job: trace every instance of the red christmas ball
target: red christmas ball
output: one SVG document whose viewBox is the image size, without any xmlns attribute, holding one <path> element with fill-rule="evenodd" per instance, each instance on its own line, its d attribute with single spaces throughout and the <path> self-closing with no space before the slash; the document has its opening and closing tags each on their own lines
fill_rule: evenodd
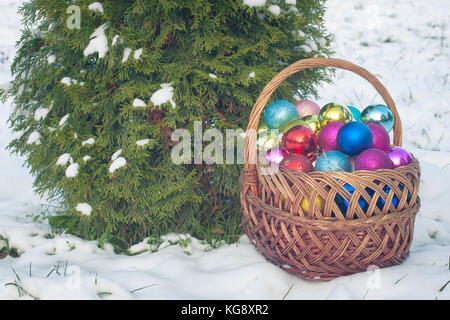
<svg viewBox="0 0 450 320">
<path fill-rule="evenodd" d="M 297 125 L 288 130 L 283 136 L 282 143 L 287 150 L 291 153 L 303 154 L 306 155 L 311 154 L 315 152 L 317 147 L 317 137 L 313 130 L 310 127 L 302 125 Z"/>
<path fill-rule="evenodd" d="M 313 170 L 313 166 L 311 161 L 304 155 L 300 154 L 293 153 L 284 157 L 280 164 L 280 165 L 285 167 L 291 170 L 299 170 L 303 172 L 309 172 Z"/>
</svg>

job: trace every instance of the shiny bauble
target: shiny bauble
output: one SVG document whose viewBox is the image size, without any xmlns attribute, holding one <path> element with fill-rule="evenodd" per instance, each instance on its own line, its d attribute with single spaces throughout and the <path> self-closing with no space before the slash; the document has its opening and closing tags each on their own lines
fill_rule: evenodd
<svg viewBox="0 0 450 320">
<path fill-rule="evenodd" d="M 320 128 L 318 120 L 318 117 L 315 115 L 309 115 L 297 120 L 303 125 L 305 125 L 309 127 L 314 131 L 316 135 L 320 132 Z"/>
<path fill-rule="evenodd" d="M 361 119 L 361 111 L 353 106 L 347 105 L 348 108 L 352 114 L 353 120 L 354 121 L 360 121 Z"/>
<path fill-rule="evenodd" d="M 282 140 L 282 144 L 290 153 L 305 154 L 309 154 L 316 151 L 317 145 L 317 138 L 314 132 L 307 126 L 302 125 L 298 126 L 295 126 L 290 129 L 283 135 Z"/>
<path fill-rule="evenodd" d="M 391 160 L 393 162 L 394 168 L 401 166 L 407 165 L 413 162 L 413 159 L 410 153 L 406 150 L 400 147 L 398 147 L 394 146 L 387 149 L 386 152 L 388 156 Z"/>
<path fill-rule="evenodd" d="M 257 146 L 258 150 L 262 151 L 266 151 L 280 144 L 280 134 L 275 134 L 275 132 L 272 133 L 270 129 L 269 131 L 258 136 L 257 142 Z"/>
<path fill-rule="evenodd" d="M 292 120 L 288 122 L 281 127 L 280 132 L 281 134 L 285 134 L 287 131 L 293 127 L 301 125 L 304 125 L 304 122 L 298 119 L 296 120 Z"/>
<path fill-rule="evenodd" d="M 349 122 L 342 127 L 339 131 L 337 137 L 337 144 L 340 151 L 351 157 L 353 157 L 359 154 L 363 151 L 367 149 L 372 147 L 373 143 L 373 136 L 371 131 L 369 127 L 365 124 L 361 122 Z"/>
<path fill-rule="evenodd" d="M 348 207 L 353 195 L 354 191 L 355 191 L 355 187 L 347 183 L 346 183 L 341 190 L 341 192 L 336 195 L 335 200 L 335 201 L 344 217 L 354 219 L 352 218 L 357 218 L 357 216 L 354 212 L 352 216 L 349 216 Z M 362 211 L 365 212 L 369 206 L 369 205 L 364 199 L 361 195 L 357 200 L 357 203 L 359 207 L 361 207 Z"/>
<path fill-rule="evenodd" d="M 296 170 L 301 171 L 306 173 L 312 171 L 313 169 L 312 163 L 305 155 L 293 153 L 284 157 L 279 166 L 283 166 L 290 170 Z"/>
<path fill-rule="evenodd" d="M 379 149 L 373 148 L 362 151 L 355 160 L 355 170 L 365 170 L 374 171 L 380 169 L 393 169 L 394 165 L 392 161 L 387 154 L 383 151 Z"/>
<path fill-rule="evenodd" d="M 314 215 L 314 211 L 312 209 L 310 213 L 310 208 L 308 199 L 307 198 L 303 198 L 300 203 L 300 206 L 302 210 L 305 214 L 306 216 L 311 217 Z M 321 212 L 323 212 L 325 205 L 325 200 L 322 196 L 318 195 L 317 195 L 314 201 L 315 205 L 319 210 Z M 313 191 L 312 187 L 308 189 L 309 193 L 312 193 Z"/>
<path fill-rule="evenodd" d="M 276 146 L 272 148 L 267 152 L 266 158 L 269 163 L 280 164 L 284 157 L 288 155 L 289 153 L 286 148 L 278 146 Z"/>
<path fill-rule="evenodd" d="M 363 110 L 361 114 L 361 121 L 365 123 L 376 122 L 383 126 L 388 133 L 392 130 L 394 123 L 394 118 L 393 114 L 389 108 L 384 105 L 380 104 L 376 104 L 374 105 L 370 105 Z"/>
<path fill-rule="evenodd" d="M 384 151 L 389 148 L 390 142 L 390 138 L 388 133 L 384 127 L 378 123 L 372 122 L 371 123 L 367 123 L 367 125 L 371 131 L 373 136 L 373 148 L 376 148 Z"/>
<path fill-rule="evenodd" d="M 268 131 L 269 129 L 267 125 L 263 122 L 260 122 L 260 123 L 257 130 L 257 134 L 260 135 L 263 133 Z"/>
<path fill-rule="evenodd" d="M 267 106 L 264 112 L 264 121 L 270 129 L 280 129 L 283 125 L 292 120 L 298 119 L 297 111 L 293 104 L 285 100 L 276 100 Z"/>
<path fill-rule="evenodd" d="M 326 125 L 327 126 L 322 127 L 318 135 L 318 141 L 319 149 L 324 152 L 335 150 L 339 150 L 337 143 L 337 136 L 339 131 L 344 124 L 340 122 L 332 122 Z"/>
<path fill-rule="evenodd" d="M 341 171 L 352 172 L 352 165 L 349 159 L 346 155 L 341 152 L 337 151 L 329 151 L 323 153 L 317 160 L 315 164 L 314 171 Z"/>
<path fill-rule="evenodd" d="M 329 103 L 321 108 L 318 118 L 320 127 L 322 128 L 326 125 L 331 122 L 339 122 L 346 123 L 351 122 L 353 118 L 351 112 L 347 106 L 341 104 L 335 103 Z"/>
<path fill-rule="evenodd" d="M 300 119 L 306 116 L 313 115 L 314 115 L 318 116 L 320 111 L 320 106 L 316 103 L 315 102 L 310 100 L 305 99 L 303 100 L 297 101 L 294 105 L 296 109 L 298 114 L 298 118 Z"/>
</svg>

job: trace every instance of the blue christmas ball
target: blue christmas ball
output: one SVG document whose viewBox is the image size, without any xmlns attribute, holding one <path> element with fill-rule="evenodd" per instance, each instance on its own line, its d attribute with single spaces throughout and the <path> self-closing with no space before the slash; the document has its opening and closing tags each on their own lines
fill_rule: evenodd
<svg viewBox="0 0 450 320">
<path fill-rule="evenodd" d="M 361 121 L 365 123 L 376 122 L 383 126 L 388 133 L 393 127 L 394 123 L 394 118 L 393 114 L 390 109 L 386 106 L 381 104 L 373 104 L 375 105 L 370 105 L 363 110 L 361 114 Z"/>
<path fill-rule="evenodd" d="M 347 105 L 348 109 L 350 110 L 353 117 L 353 120 L 356 121 L 360 121 L 361 119 L 361 111 L 353 106 Z"/>
<path fill-rule="evenodd" d="M 315 164 L 315 171 L 343 171 L 350 172 L 352 171 L 352 167 L 351 163 L 349 159 L 346 155 L 341 152 L 337 151 L 329 151 L 323 153 L 317 160 Z"/>
<path fill-rule="evenodd" d="M 373 143 L 373 135 L 369 127 L 365 124 L 361 122 L 349 122 L 344 125 L 339 131 L 337 137 L 337 144 L 340 151 L 351 157 L 353 157 L 365 150 L 372 147 Z"/>
<path fill-rule="evenodd" d="M 355 189 L 353 186 L 347 183 L 343 187 L 342 191 L 343 197 L 339 192 L 336 196 L 335 201 L 344 217 L 346 217 L 348 213 L 348 207 Z M 357 201 L 358 204 L 361 209 L 365 212 L 369 206 L 369 205 L 364 199 L 361 195 Z M 370 197 L 374 194 L 367 190 L 369 194 Z M 356 213 L 352 218 L 357 218 L 357 217 Z"/>
<path fill-rule="evenodd" d="M 283 125 L 292 120 L 298 120 L 298 114 L 295 106 L 291 103 L 285 100 L 276 100 L 267 106 L 264 112 L 264 121 L 270 129 L 280 129 Z"/>
</svg>

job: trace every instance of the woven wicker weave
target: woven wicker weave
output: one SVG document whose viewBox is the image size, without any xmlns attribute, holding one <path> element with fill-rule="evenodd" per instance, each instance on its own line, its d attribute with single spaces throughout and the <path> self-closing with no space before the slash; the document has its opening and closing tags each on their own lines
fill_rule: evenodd
<svg viewBox="0 0 450 320">
<path fill-rule="evenodd" d="M 277 173 L 269 175 L 257 160 L 256 133 L 260 115 L 272 94 L 283 80 L 295 73 L 307 68 L 328 66 L 352 71 L 370 82 L 381 96 L 394 115 L 394 145 L 401 146 L 402 140 L 402 127 L 394 102 L 382 84 L 368 71 L 344 60 L 321 58 L 313 58 L 298 61 L 284 69 L 270 81 L 262 91 L 253 108 L 247 130 L 245 149 L 245 164 L 241 179 L 241 212 L 244 231 L 264 257 L 287 271 L 307 280 L 330 280 L 340 276 L 367 270 L 369 266 L 385 267 L 401 263 L 409 254 L 409 249 L 412 242 L 415 216 L 420 206 L 418 194 L 420 179 L 420 167 L 417 160 L 406 166 L 402 166 L 392 170 L 384 169 L 374 171 L 334 172 L 317 172 L 305 173 L 280 167 Z M 342 207 L 338 206 L 336 199 L 345 199 L 348 205 L 346 212 L 341 211 Z M 352 195 L 344 188 L 347 183 L 354 188 Z M 324 208 L 319 208 L 316 200 L 322 201 Z M 307 200 L 307 211 L 303 204 Z"/>
</svg>

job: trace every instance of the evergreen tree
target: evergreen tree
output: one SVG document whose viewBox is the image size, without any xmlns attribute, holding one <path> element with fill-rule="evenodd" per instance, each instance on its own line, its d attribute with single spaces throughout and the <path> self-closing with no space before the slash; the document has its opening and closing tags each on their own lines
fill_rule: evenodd
<svg viewBox="0 0 450 320">
<path fill-rule="evenodd" d="M 3 99 L 14 98 L 15 109 L 8 122 L 19 137 L 10 143 L 9 150 L 26 158 L 26 162 L 35 178 L 35 190 L 62 204 L 61 213 L 50 220 L 52 224 L 87 239 L 117 240 L 124 247 L 150 236 L 158 236 L 171 231 L 189 233 L 199 238 L 235 240 L 241 234 L 239 209 L 239 176 L 242 165 L 174 164 L 171 159 L 171 134 L 177 127 L 193 131 L 194 121 L 202 121 L 204 131 L 213 126 L 223 132 L 227 129 L 246 128 L 251 108 L 265 84 L 285 66 L 303 58 L 329 55 L 329 37 L 323 29 L 324 0 L 283 0 L 279 1 L 225 0 L 105 0 L 100 3 L 86 0 L 31 0 L 20 7 L 24 25 L 12 69 L 14 79 L 9 90 L 3 93 Z M 295 101 L 294 94 L 304 97 L 316 94 L 314 86 L 329 76 L 324 69 L 304 71 L 286 80 L 271 98 Z"/>
</svg>

